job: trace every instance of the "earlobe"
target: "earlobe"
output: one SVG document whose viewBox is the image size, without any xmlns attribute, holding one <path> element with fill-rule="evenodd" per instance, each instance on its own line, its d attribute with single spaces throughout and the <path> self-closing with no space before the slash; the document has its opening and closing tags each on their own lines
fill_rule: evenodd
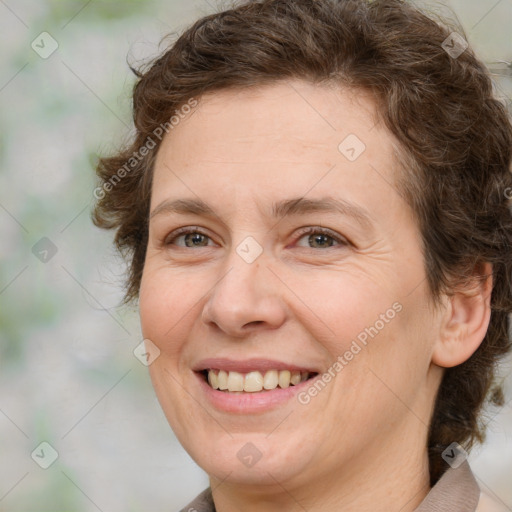
<svg viewBox="0 0 512 512">
<path fill-rule="evenodd" d="M 457 289 L 453 295 L 447 298 L 447 305 L 440 326 L 440 332 L 433 351 L 432 362 L 439 366 L 449 368 L 463 363 L 477 350 L 484 338 L 489 325 L 491 313 L 491 295 L 493 283 L 491 263 L 483 263 L 475 268 L 472 283 Z"/>
</svg>

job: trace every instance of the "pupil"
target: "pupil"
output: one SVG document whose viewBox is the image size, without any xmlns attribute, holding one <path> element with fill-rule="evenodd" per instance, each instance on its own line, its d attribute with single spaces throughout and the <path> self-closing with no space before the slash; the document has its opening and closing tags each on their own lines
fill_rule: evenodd
<svg viewBox="0 0 512 512">
<path fill-rule="evenodd" d="M 189 247 L 196 245 L 199 245 L 195 243 L 197 242 L 198 244 L 203 236 L 204 235 L 202 235 L 198 233 L 191 233 L 193 234 L 188 234 L 186 238 L 186 245 Z M 187 243 L 191 240 L 191 244 Z"/>
<path fill-rule="evenodd" d="M 193 233 L 186 236 L 186 245 L 189 247 L 196 245 L 200 243 L 204 235 L 197 233 Z M 322 234 L 316 235 L 311 235 L 311 237 L 314 241 L 315 244 L 321 245 L 325 244 L 327 239 L 330 238 L 328 235 Z M 191 241 L 191 245 L 187 242 Z M 329 247 L 333 244 L 328 244 Z"/>
<path fill-rule="evenodd" d="M 318 234 L 320 235 L 312 235 L 313 237 L 314 243 L 319 243 L 317 244 L 322 245 L 322 238 L 325 244 L 325 242 L 328 237 L 329 239 L 328 235 L 322 234 Z M 331 245 L 330 243 L 329 246 Z"/>
</svg>

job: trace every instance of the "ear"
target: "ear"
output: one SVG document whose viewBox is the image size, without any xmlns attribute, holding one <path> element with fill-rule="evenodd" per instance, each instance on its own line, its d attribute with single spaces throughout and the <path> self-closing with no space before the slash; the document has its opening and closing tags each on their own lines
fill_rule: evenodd
<svg viewBox="0 0 512 512">
<path fill-rule="evenodd" d="M 447 298 L 447 306 L 440 325 L 439 337 L 435 344 L 431 361 L 438 366 L 449 368 L 463 363 L 476 351 L 485 337 L 491 317 L 491 309 L 490 305 L 493 282 L 492 273 L 492 265 L 486 262 L 476 266 L 469 284 L 457 289 L 453 295 Z"/>
</svg>

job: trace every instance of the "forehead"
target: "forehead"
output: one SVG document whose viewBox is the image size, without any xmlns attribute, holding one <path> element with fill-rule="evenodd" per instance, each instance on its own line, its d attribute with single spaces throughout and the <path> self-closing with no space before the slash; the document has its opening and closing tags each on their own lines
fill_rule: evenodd
<svg viewBox="0 0 512 512">
<path fill-rule="evenodd" d="M 295 80 L 255 88 L 212 92 L 199 98 L 199 104 L 166 135 L 159 150 L 155 167 L 152 200 L 153 206 L 169 196 L 194 195 L 204 196 L 214 190 L 217 194 L 235 192 L 239 197 L 250 193 L 267 195 L 273 199 L 284 196 L 301 196 L 311 191 L 323 195 L 338 190 L 357 196 L 395 195 L 393 174 L 397 164 L 393 154 L 394 140 L 392 134 L 376 121 L 375 103 L 369 93 L 325 85 L 317 85 Z M 382 192 L 383 186 L 391 189 Z"/>
<path fill-rule="evenodd" d="M 363 143 L 369 140 L 376 123 L 375 105 L 370 95 L 363 91 L 339 88 L 332 85 L 317 85 L 298 80 L 289 80 L 275 84 L 236 90 L 223 90 L 207 93 L 199 99 L 199 105 L 174 128 L 164 139 L 161 149 L 163 154 L 169 145 L 180 154 L 182 143 L 186 141 L 186 146 L 194 145 L 194 152 L 187 154 L 188 162 L 193 162 L 209 156 L 227 159 L 229 155 L 233 158 L 255 157 L 261 162 L 283 158 L 290 160 L 290 151 L 300 154 L 304 152 L 309 159 L 327 156 L 326 151 L 339 155 L 338 145 L 347 134 L 355 134 Z M 259 141 L 265 144 L 271 143 L 264 152 L 253 154 L 249 151 Z M 315 154 L 315 148 L 321 155 Z"/>
</svg>

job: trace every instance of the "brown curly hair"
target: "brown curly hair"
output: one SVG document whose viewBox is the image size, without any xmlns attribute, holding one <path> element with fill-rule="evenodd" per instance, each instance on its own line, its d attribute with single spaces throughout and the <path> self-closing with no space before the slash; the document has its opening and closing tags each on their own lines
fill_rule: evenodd
<svg viewBox="0 0 512 512">
<path fill-rule="evenodd" d="M 483 442 L 485 431 L 480 419 L 486 397 L 503 403 L 501 388 L 495 385 L 496 362 L 511 349 L 510 318 L 512 307 L 512 212 L 509 201 L 512 196 L 512 174 L 511 170 L 512 126 L 505 106 L 495 95 L 489 72 L 470 47 L 457 56 L 445 51 L 447 40 L 453 48 L 452 31 L 467 37 L 459 25 L 423 12 L 401 0 L 247 0 L 194 22 L 170 47 L 144 69 L 134 70 L 138 78 L 133 91 L 133 110 L 136 136 L 130 145 L 113 156 L 101 158 L 96 170 L 101 182 L 95 193 L 94 223 L 99 227 L 116 230 L 115 244 L 129 262 L 125 303 L 137 299 L 146 252 L 152 171 L 164 126 L 167 133 L 174 127 L 168 120 L 193 98 L 199 99 L 203 93 L 226 89 L 242 89 L 297 77 L 315 83 L 335 83 L 373 93 L 380 118 L 399 141 L 397 153 L 402 168 L 397 180 L 398 191 L 413 209 L 421 232 L 426 276 L 434 305 L 444 293 L 451 294 L 483 261 L 492 263 L 493 283 L 490 326 L 482 343 L 469 360 L 445 371 L 431 419 L 428 444 L 432 486 L 447 468 L 440 454 L 454 440 L 469 450 L 475 441 Z M 151 151 L 140 151 L 151 140 Z"/>
</svg>

